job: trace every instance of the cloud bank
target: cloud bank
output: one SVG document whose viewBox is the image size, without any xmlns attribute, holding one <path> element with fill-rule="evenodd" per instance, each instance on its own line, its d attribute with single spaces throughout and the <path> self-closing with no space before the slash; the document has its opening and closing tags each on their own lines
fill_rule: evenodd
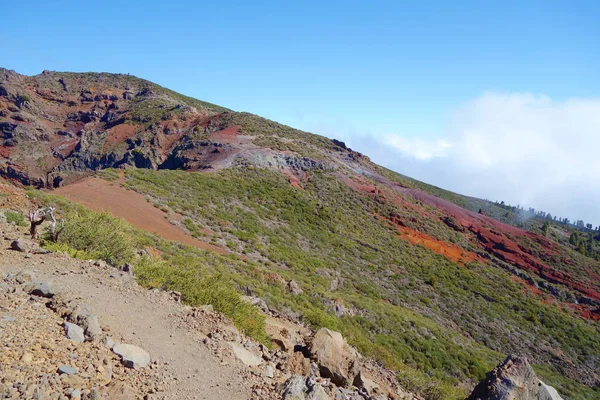
<svg viewBox="0 0 600 400">
<path fill-rule="evenodd" d="M 399 134 L 372 136 L 351 135 L 344 138 L 351 147 L 368 155 L 376 162 L 411 177 L 460 193 L 538 209 L 573 220 L 582 219 L 595 225 L 600 224 L 600 99 L 573 99 L 565 101 L 554 101 L 546 96 L 527 93 L 487 93 L 464 105 L 453 113 L 446 132 L 439 138 L 432 140 L 405 137 Z"/>
</svg>

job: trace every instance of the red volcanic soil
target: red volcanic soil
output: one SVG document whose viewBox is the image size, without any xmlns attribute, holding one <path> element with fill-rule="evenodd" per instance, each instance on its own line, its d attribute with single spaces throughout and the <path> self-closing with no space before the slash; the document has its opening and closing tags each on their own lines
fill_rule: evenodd
<svg viewBox="0 0 600 400">
<path fill-rule="evenodd" d="M 236 125 L 232 125 L 220 130 L 215 132 L 209 135 L 209 139 L 223 143 L 238 143 L 239 141 L 238 135 L 239 135 L 242 126 Z"/>
<path fill-rule="evenodd" d="M 0 146 L 0 157 L 8 158 L 9 157 L 11 152 L 11 148 L 9 147 L 4 146 Z"/>
<path fill-rule="evenodd" d="M 349 177 L 345 175 L 339 175 L 340 178 L 351 188 L 358 192 L 369 194 L 378 194 L 382 191 L 375 185 L 369 183 L 363 178 L 359 176 L 355 176 Z"/>
<path fill-rule="evenodd" d="M 379 217 L 394 225 L 401 233 L 400 237 L 415 245 L 420 245 L 429 249 L 436 253 L 444 256 L 452 261 L 462 264 L 479 260 L 479 258 L 475 253 L 469 252 L 454 244 L 438 240 L 429 235 L 405 226 L 401 221 L 393 218 L 387 219 L 388 218 Z"/>
<path fill-rule="evenodd" d="M 377 217 L 384 220 L 395 226 L 401 234 L 400 237 L 415 245 L 420 245 L 455 262 L 463 264 L 469 262 L 475 261 L 480 259 L 476 254 L 469 252 L 454 244 L 438 240 L 427 234 L 407 227 L 401 219 L 393 216 L 390 218 L 379 216 Z M 356 191 L 371 195 L 379 196 L 387 201 L 402 207 L 410 208 L 416 210 L 422 215 L 433 217 L 433 215 L 425 210 L 412 204 L 401 196 L 390 193 L 384 193 L 375 185 L 368 182 L 363 178 L 359 176 L 355 176 L 351 177 L 340 175 L 340 177 L 348 186 Z"/>
<path fill-rule="evenodd" d="M 538 258 L 531 254 L 531 250 L 516 242 L 514 238 L 527 238 L 538 243 L 543 246 L 546 253 L 551 256 L 558 256 L 557 246 L 552 242 L 541 236 L 501 222 L 489 217 L 467 210 L 447 201 L 414 189 L 402 189 L 402 191 L 425 203 L 438 208 L 456 220 L 458 224 L 474 234 L 477 241 L 481 247 L 498 258 L 510 264 L 532 272 L 551 283 L 558 283 L 574 289 L 589 298 L 600 301 L 600 294 L 597 287 L 598 282 L 591 280 L 584 281 L 566 272 L 559 271 L 546 264 Z"/>
<path fill-rule="evenodd" d="M 460 247 L 446 242 L 437 240 L 430 236 L 421 232 L 412 229 L 407 227 L 398 226 L 399 231 L 402 233 L 401 237 L 413 244 L 421 245 L 455 262 L 463 264 L 467 262 L 476 261 L 478 258 L 476 254 L 466 251 Z"/>
<path fill-rule="evenodd" d="M 309 178 L 308 174 L 306 172 L 302 171 L 300 172 L 300 176 L 297 176 L 298 172 L 291 171 L 290 169 L 285 168 L 280 171 L 288 178 L 289 183 L 294 187 L 299 189 L 304 190 L 304 187 L 302 186 L 302 182 L 306 182 Z"/>
<path fill-rule="evenodd" d="M 338 178 L 340 179 L 355 191 L 379 198 L 389 203 L 391 203 L 403 208 L 407 208 L 416 211 L 421 216 L 436 219 L 438 217 L 427 210 L 409 201 L 401 195 L 392 191 L 382 191 L 379 186 L 368 182 L 364 177 L 358 176 L 349 176 L 341 174 L 337 174 Z M 385 181 L 384 185 L 394 187 L 397 186 Z"/>
<path fill-rule="evenodd" d="M 141 127 L 141 125 L 122 123 L 111 128 L 106 131 L 107 137 L 106 145 L 112 145 L 117 144 L 123 142 L 128 138 L 133 136 L 137 130 Z"/>
<path fill-rule="evenodd" d="M 591 310 L 587 308 L 580 304 L 568 304 L 568 307 L 578 313 L 583 317 L 587 319 L 590 319 L 594 321 L 600 321 L 600 309 L 593 309 Z"/>
<path fill-rule="evenodd" d="M 581 276 L 558 270 L 552 267 L 535 255 L 535 250 L 527 243 L 536 242 L 544 251 L 544 259 L 566 265 L 575 265 L 575 261 L 559 249 L 555 243 L 544 237 L 501 222 L 487 216 L 464 209 L 450 202 L 418 190 L 398 186 L 381 178 L 384 187 L 391 187 L 404 195 L 408 195 L 425 204 L 440 210 L 440 214 L 425 209 L 406 200 L 404 196 L 384 191 L 361 176 L 351 176 L 338 175 L 352 189 L 370 196 L 375 196 L 387 202 L 419 212 L 421 216 L 437 219 L 441 218 L 452 228 L 472 235 L 471 240 L 487 252 L 510 264 L 533 273 L 551 283 L 564 285 L 595 301 L 600 301 L 600 285 L 592 271 L 583 270 Z M 470 253 L 453 244 L 438 240 L 426 234 L 407 227 L 403 221 L 393 216 L 386 221 L 394 224 L 403 235 L 401 237 L 412 243 L 421 245 L 456 262 L 484 261 L 474 253 Z M 600 310 L 597 306 L 587 305 L 569 305 L 569 307 L 585 318 L 596 320 L 600 319 Z M 527 289 L 537 294 L 538 290 L 528 285 Z M 452 218 L 447 222 L 445 217 Z"/>
<path fill-rule="evenodd" d="M 231 125 L 219 131 L 213 133 L 211 136 L 224 137 L 232 136 L 236 136 L 239 134 L 241 127 L 240 125 Z"/>
<path fill-rule="evenodd" d="M 169 223 L 165 217 L 165 213 L 146 201 L 144 196 L 134 191 L 125 189 L 117 184 L 111 183 L 102 179 L 93 177 L 84 179 L 70 185 L 65 186 L 55 190 L 56 193 L 76 202 L 98 211 L 107 211 L 116 216 L 123 218 L 128 222 L 137 227 L 146 231 L 155 233 L 169 240 L 177 241 L 203 249 L 213 251 L 220 254 L 228 254 L 228 251 L 217 246 L 200 241 L 186 234 L 182 229 Z"/>
</svg>

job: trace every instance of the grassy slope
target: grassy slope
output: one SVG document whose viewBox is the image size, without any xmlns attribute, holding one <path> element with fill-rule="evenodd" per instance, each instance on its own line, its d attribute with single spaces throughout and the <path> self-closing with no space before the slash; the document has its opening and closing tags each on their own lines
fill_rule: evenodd
<svg viewBox="0 0 600 400">
<path fill-rule="evenodd" d="M 194 223 L 211 227 L 230 247 L 240 252 L 262 257 L 263 263 L 239 264 L 232 267 L 232 274 L 239 276 L 239 284 L 250 288 L 274 307 L 294 310 L 315 326 L 325 326 L 342 331 L 363 353 L 375 357 L 400 370 L 407 366 L 424 374 L 411 372 L 409 386 L 424 389 L 423 376 L 430 375 L 450 385 L 480 378 L 503 356 L 493 350 L 504 351 L 543 344 L 565 353 L 575 361 L 600 352 L 600 335 L 595 328 L 530 295 L 503 270 L 477 262 L 463 267 L 419 246 L 413 246 L 397 238 L 396 232 L 371 214 L 388 215 L 391 211 L 409 217 L 422 218 L 406 209 L 382 204 L 354 192 L 326 173 L 315 174 L 305 191 L 294 189 L 279 173 L 258 169 L 233 170 L 209 174 L 162 171 L 132 170 L 127 172 L 127 184 L 138 191 L 153 196 L 159 203 L 185 215 Z M 305 291 L 303 295 L 293 296 L 267 278 L 271 272 L 299 282 Z M 356 315 L 332 317 L 333 305 L 337 301 L 356 311 Z M 559 389 L 575 398 L 581 398 L 588 389 L 573 383 L 571 392 L 558 381 Z M 345 284 L 332 291 L 331 276 L 341 276 Z M 439 235 L 450 234 L 444 224 L 438 224 Z"/>
<path fill-rule="evenodd" d="M 186 301 L 192 304 L 211 303 L 231 317 L 241 329 L 259 340 L 266 340 L 260 314 L 240 301 L 233 288 L 247 287 L 274 307 L 292 310 L 314 326 L 326 326 L 343 332 L 364 354 L 378 359 L 398 371 L 401 381 L 407 388 L 423 393 L 430 399 L 461 398 L 465 394 L 458 384 L 479 379 L 504 356 L 496 351 L 513 345 L 519 348 L 528 340 L 536 344 L 547 344 L 583 360 L 587 355 L 599 353 L 599 334 L 594 328 L 527 294 L 503 270 L 481 264 L 458 265 L 423 248 L 398 239 L 396 231 L 371 214 L 403 213 L 409 219 L 410 211 L 379 203 L 372 198 L 354 192 L 326 173 L 315 174 L 304 191 L 293 188 L 281 174 L 267 170 L 251 168 L 227 170 L 209 174 L 174 171 L 127 170 L 127 185 L 155 198 L 155 206 L 176 210 L 187 216 L 189 228 L 208 225 L 216 232 L 214 239 L 263 261 L 245 261 L 233 256 L 222 256 L 167 242 L 132 228 L 122 221 L 74 206 L 59 198 L 38 192 L 30 193 L 43 201 L 56 204 L 67 213 L 67 225 L 59 248 L 84 250 L 80 257 L 100 257 L 116 263 L 134 261 L 139 278 L 144 285 L 182 291 Z M 539 369 L 543 376 L 569 398 L 598 398 L 598 393 L 563 377 L 555 370 L 546 366 Z M 298 281 L 304 290 L 302 295 L 292 295 L 274 278 L 274 274 Z M 160 260 L 135 255 L 146 246 L 154 246 L 163 252 Z M 333 316 L 333 303 L 342 304 L 355 313 L 339 317 Z M 341 284 L 334 289 L 331 282 L 335 276 Z M 438 235 L 444 235 L 445 225 L 440 223 Z"/>
</svg>

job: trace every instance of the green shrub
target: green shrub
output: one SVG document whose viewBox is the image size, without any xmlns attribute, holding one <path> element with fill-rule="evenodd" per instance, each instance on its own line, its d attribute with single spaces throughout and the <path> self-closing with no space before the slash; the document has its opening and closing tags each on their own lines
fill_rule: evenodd
<svg viewBox="0 0 600 400">
<path fill-rule="evenodd" d="M 13 222 L 18 226 L 26 226 L 27 224 L 25 218 L 22 213 L 14 211 L 6 211 L 4 214 L 6 218 L 7 223 L 9 223 L 9 224 Z"/>
<path fill-rule="evenodd" d="M 46 242 L 43 247 L 54 252 L 61 251 L 66 253 L 70 256 L 74 258 L 85 260 L 96 258 L 95 255 L 84 251 L 75 249 L 64 243 L 52 242 Z"/>
<path fill-rule="evenodd" d="M 112 264 L 119 264 L 132 261 L 134 254 L 134 244 L 130 234 L 132 230 L 125 221 L 114 217 L 107 213 L 99 213 L 87 211 L 80 211 L 69 214 L 65 219 L 66 221 L 64 229 L 59 237 L 59 242 L 68 246 L 73 249 L 80 250 L 85 252 L 94 258 L 102 259 Z"/>
</svg>

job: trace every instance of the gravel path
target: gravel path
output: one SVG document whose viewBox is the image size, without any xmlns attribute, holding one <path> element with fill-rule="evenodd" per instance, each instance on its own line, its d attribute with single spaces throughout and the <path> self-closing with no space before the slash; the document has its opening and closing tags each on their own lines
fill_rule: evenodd
<svg viewBox="0 0 600 400">
<path fill-rule="evenodd" d="M 26 258 L 25 254 L 2 249 L 0 253 L 0 272 L 3 276 L 9 273 L 16 273 L 25 269 L 34 271 L 38 279 L 52 281 L 58 292 L 70 299 L 80 298 L 100 320 L 103 328 L 114 340 L 138 345 L 150 353 L 153 361 L 157 361 L 160 372 L 159 392 L 148 397 L 154 399 L 241 399 L 249 399 L 250 388 L 240 376 L 244 375 L 242 366 L 235 362 L 222 362 L 211 354 L 210 350 L 197 339 L 197 335 L 180 326 L 181 315 L 185 312 L 185 307 L 179 304 L 166 293 L 157 291 L 148 291 L 137 286 L 130 277 L 109 266 L 93 265 L 89 262 L 72 259 L 60 254 L 31 255 Z M 3 249 L 10 242 L 4 241 Z"/>
</svg>

